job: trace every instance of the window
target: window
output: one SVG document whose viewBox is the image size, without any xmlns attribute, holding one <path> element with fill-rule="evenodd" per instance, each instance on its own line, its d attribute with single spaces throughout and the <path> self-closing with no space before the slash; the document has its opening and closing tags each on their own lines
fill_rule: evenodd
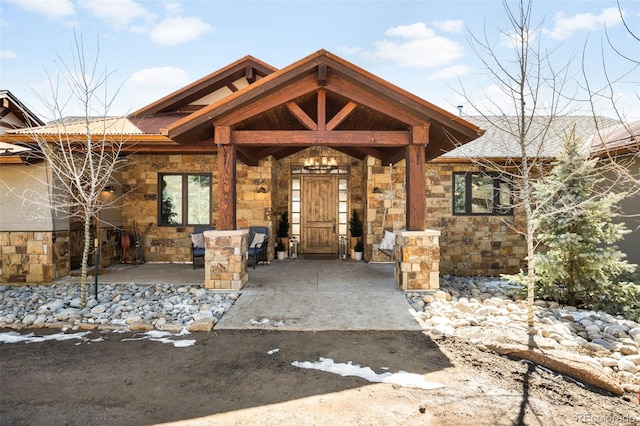
<svg viewBox="0 0 640 426">
<path fill-rule="evenodd" d="M 509 181 L 497 173 L 453 173 L 453 213 L 456 215 L 509 215 L 513 214 L 513 210 L 511 192 L 511 186 Z"/>
<path fill-rule="evenodd" d="M 160 226 L 210 225 L 211 219 L 211 174 L 159 174 L 160 197 L 159 202 L 159 217 L 158 222 Z"/>
</svg>

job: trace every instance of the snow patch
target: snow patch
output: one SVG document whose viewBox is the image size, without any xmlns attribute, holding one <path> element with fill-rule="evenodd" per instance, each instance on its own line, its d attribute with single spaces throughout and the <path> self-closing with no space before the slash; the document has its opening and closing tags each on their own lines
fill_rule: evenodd
<svg viewBox="0 0 640 426">
<path fill-rule="evenodd" d="M 84 337 L 89 333 L 88 331 L 69 334 L 62 333 L 50 334 L 52 335 L 35 336 L 33 332 L 25 335 L 12 331 L 10 332 L 0 333 L 0 343 L 23 343 L 27 344 L 34 343 L 39 343 L 53 340 L 58 341 L 62 341 L 78 339 L 84 341 L 88 340 Z"/>
<path fill-rule="evenodd" d="M 275 348 L 273 349 L 268 351 L 267 354 L 270 355 L 274 354 L 275 353 L 279 352 L 280 349 L 279 348 Z"/>
<path fill-rule="evenodd" d="M 124 339 L 121 341 L 130 341 L 149 340 L 167 344 L 172 344 L 176 347 L 186 347 L 195 345 L 196 340 L 192 339 L 172 340 L 171 337 L 175 337 L 185 335 L 190 333 L 184 328 L 181 332 L 174 334 L 169 332 L 156 330 L 149 331 L 143 334 L 143 337 Z"/>
<path fill-rule="evenodd" d="M 370 367 L 362 367 L 359 365 L 355 365 L 350 361 L 346 363 L 335 363 L 333 359 L 320 357 L 318 362 L 312 362 L 306 361 L 302 362 L 294 361 L 292 365 L 300 368 L 313 369 L 336 374 L 343 376 L 353 376 L 362 378 L 370 382 L 377 383 L 387 383 L 405 387 L 429 390 L 445 387 L 440 383 L 426 381 L 421 375 L 402 371 L 395 373 L 388 372 L 380 374 L 375 373 Z"/>
</svg>

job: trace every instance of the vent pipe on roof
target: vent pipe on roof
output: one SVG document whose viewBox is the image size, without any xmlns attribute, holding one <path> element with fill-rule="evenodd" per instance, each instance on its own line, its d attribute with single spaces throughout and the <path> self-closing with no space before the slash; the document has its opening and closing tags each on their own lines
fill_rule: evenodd
<svg viewBox="0 0 640 426">
<path fill-rule="evenodd" d="M 460 116 L 464 115 L 462 113 L 463 105 L 458 105 L 457 107 L 459 116 Z"/>
</svg>

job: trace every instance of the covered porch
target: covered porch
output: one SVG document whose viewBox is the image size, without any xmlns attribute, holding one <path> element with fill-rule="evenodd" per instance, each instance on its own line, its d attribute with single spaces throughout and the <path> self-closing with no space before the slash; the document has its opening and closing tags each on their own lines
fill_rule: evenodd
<svg viewBox="0 0 640 426">
<path fill-rule="evenodd" d="M 365 260 L 379 260 L 378 245 L 387 231 L 396 235 L 390 260 L 394 262 L 396 285 L 405 290 L 433 289 L 438 287 L 439 261 L 438 232 L 426 230 L 426 162 L 462 143 L 468 142 L 482 134 L 477 127 L 325 51 L 319 51 L 240 90 L 224 99 L 172 123 L 163 132 L 168 138 L 181 144 L 205 144 L 216 153 L 217 178 L 215 231 L 206 231 L 205 286 L 209 288 L 238 290 L 247 283 L 246 253 L 249 244 L 247 226 L 262 225 L 275 230 L 280 212 L 286 212 L 292 220 L 290 234 L 300 242 L 303 253 L 338 253 L 339 241 L 349 238 L 347 218 L 351 211 L 359 212 L 365 224 L 362 240 L 365 250 Z M 305 160 L 315 150 L 324 150 L 339 159 L 331 158 L 334 167 L 316 170 L 307 167 Z M 261 212 L 247 207 L 252 198 L 263 202 Z M 257 194 L 247 196 L 247 180 L 254 177 L 250 191 Z M 161 111 L 164 106 L 158 105 L 144 113 Z M 281 237 L 272 232 L 270 244 Z M 256 173 L 252 168 L 265 171 Z"/>
</svg>

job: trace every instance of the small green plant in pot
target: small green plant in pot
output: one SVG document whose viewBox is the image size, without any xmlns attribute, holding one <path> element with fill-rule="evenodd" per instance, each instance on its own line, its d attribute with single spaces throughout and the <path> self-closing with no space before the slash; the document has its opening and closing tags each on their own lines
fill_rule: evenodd
<svg viewBox="0 0 640 426">
<path fill-rule="evenodd" d="M 355 246 L 355 259 L 358 260 L 362 260 L 363 250 L 364 250 L 362 241 L 358 241 Z"/>
<path fill-rule="evenodd" d="M 278 243 L 282 243 L 283 247 L 282 252 L 284 253 L 284 257 L 288 257 L 286 248 L 288 247 L 289 243 L 289 226 L 288 213 L 289 212 L 285 211 L 281 213 L 276 233 L 276 237 L 278 238 Z"/>
<path fill-rule="evenodd" d="M 284 256 L 286 251 L 286 247 L 284 243 L 281 239 L 278 239 L 276 246 L 276 253 L 278 260 L 283 260 L 285 256 Z"/>
<path fill-rule="evenodd" d="M 357 243 L 361 241 L 363 234 L 363 226 L 362 222 L 359 217 L 358 212 L 354 209 L 352 211 L 352 215 L 349 221 L 350 232 L 350 236 L 351 258 L 354 258 L 355 252 L 355 247 Z"/>
</svg>

